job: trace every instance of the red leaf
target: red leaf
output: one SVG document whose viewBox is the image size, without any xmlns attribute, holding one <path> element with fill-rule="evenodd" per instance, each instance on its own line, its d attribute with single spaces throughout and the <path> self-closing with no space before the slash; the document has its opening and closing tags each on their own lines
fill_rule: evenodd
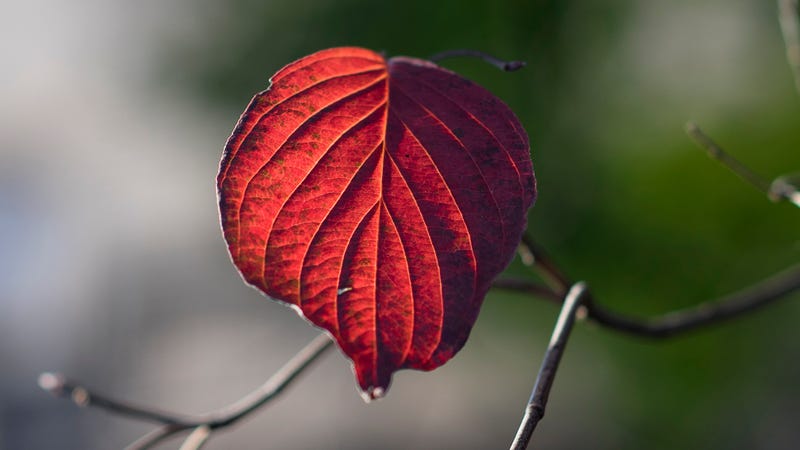
<svg viewBox="0 0 800 450">
<path fill-rule="evenodd" d="M 253 98 L 226 145 L 217 181 L 223 230 L 234 262 L 246 281 L 273 298 L 290 304 L 311 322 L 327 330 L 353 362 L 359 386 L 371 398 L 383 395 L 394 371 L 404 368 L 431 370 L 445 363 L 464 345 L 491 282 L 509 264 L 526 224 L 526 215 L 536 193 L 526 133 L 510 109 L 486 90 L 430 62 L 401 56 L 387 60 L 373 51 L 357 48 L 335 48 L 318 52 L 287 65 L 271 78 L 271 87 Z"/>
</svg>

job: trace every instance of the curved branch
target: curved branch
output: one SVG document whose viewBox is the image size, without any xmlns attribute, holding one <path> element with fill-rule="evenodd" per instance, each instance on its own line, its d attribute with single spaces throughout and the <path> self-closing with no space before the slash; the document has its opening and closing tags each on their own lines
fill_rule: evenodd
<svg viewBox="0 0 800 450">
<path fill-rule="evenodd" d="M 328 349 L 332 347 L 333 342 L 325 333 L 314 339 L 288 361 L 284 366 L 257 389 L 238 401 L 228 406 L 207 414 L 195 416 L 166 412 L 158 409 L 135 405 L 93 392 L 78 383 L 69 380 L 61 374 L 43 373 L 39 378 L 39 386 L 57 397 L 69 397 L 78 405 L 84 407 L 96 407 L 133 418 L 161 423 L 162 425 L 144 436 L 129 446 L 130 450 L 148 448 L 177 433 L 191 429 L 195 430 L 183 445 L 187 448 L 200 448 L 206 441 L 213 430 L 229 426 L 253 412 L 277 396 Z"/>
</svg>

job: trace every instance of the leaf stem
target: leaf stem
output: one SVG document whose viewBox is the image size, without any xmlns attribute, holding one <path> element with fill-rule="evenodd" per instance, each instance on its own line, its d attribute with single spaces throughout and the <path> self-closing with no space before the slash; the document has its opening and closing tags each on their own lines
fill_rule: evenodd
<svg viewBox="0 0 800 450">
<path fill-rule="evenodd" d="M 796 264 L 755 284 L 717 299 L 706 301 L 696 306 L 650 318 L 636 318 L 614 312 L 598 304 L 591 292 L 587 289 L 585 305 L 587 318 L 598 324 L 617 331 L 635 335 L 656 338 L 665 338 L 724 321 L 763 307 L 800 289 L 800 264 Z M 546 254 L 530 237 L 526 236 L 522 241 L 537 261 L 536 269 L 543 273 L 550 273 L 549 278 L 572 284 Z M 552 292 L 545 295 L 538 295 L 542 287 L 534 282 L 516 279 L 513 283 L 496 284 L 497 288 L 519 292 L 525 292 L 551 299 L 558 293 L 554 287 Z"/>
</svg>

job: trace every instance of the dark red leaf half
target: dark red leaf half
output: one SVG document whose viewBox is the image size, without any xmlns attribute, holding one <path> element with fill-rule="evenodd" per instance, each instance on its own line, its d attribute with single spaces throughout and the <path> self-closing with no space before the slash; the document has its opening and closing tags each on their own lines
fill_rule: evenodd
<svg viewBox="0 0 800 450">
<path fill-rule="evenodd" d="M 246 281 L 273 298 L 293 306 L 312 323 L 328 331 L 353 363 L 359 386 L 370 399 L 384 394 L 394 371 L 404 368 L 431 370 L 445 363 L 464 345 L 492 280 L 509 264 L 526 224 L 527 211 L 536 196 L 535 183 L 526 133 L 510 109 L 485 89 L 427 61 L 403 57 L 387 59 L 372 51 L 358 48 L 335 48 L 318 52 L 287 65 L 271 78 L 271 87 L 253 98 L 226 145 L 217 181 L 222 226 L 232 259 Z"/>
</svg>

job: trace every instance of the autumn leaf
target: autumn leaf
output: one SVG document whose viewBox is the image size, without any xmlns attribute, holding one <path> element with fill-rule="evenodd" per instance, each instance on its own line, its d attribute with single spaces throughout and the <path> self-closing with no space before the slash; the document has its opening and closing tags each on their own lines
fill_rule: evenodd
<svg viewBox="0 0 800 450">
<path fill-rule="evenodd" d="M 291 63 L 272 76 L 270 88 L 254 97 L 226 144 L 217 181 L 222 227 L 232 259 L 246 281 L 272 298 L 287 303 L 314 324 L 328 331 L 352 362 L 359 386 L 367 399 L 383 396 L 395 371 L 405 368 L 431 370 L 447 362 L 465 343 L 493 279 L 508 265 L 520 240 L 536 191 L 526 132 L 509 108 L 485 89 L 431 62 L 407 57 L 384 58 L 373 51 L 357 48 L 326 49 Z"/>
</svg>

